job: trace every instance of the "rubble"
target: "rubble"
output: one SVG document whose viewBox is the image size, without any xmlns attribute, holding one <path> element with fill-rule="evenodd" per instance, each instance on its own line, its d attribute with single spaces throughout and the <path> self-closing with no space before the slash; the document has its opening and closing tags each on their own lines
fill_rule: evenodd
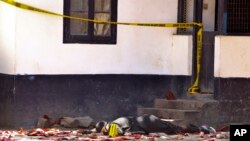
<svg viewBox="0 0 250 141">
<path fill-rule="evenodd" d="M 122 140 L 131 141 L 179 141 L 177 140 L 186 141 L 228 141 L 230 137 L 229 136 L 229 132 L 224 130 L 216 130 L 213 128 L 205 125 L 198 128 L 193 125 L 188 126 L 185 130 L 179 130 L 182 132 L 174 132 L 174 134 L 169 134 L 173 132 L 165 132 L 165 129 L 170 130 L 183 129 L 164 121 L 162 121 L 156 117 L 151 115 L 146 115 L 141 117 L 131 118 L 134 119 L 139 119 L 138 122 L 139 122 L 137 126 L 135 123 L 131 123 L 130 118 L 122 117 L 115 120 L 110 124 L 117 124 L 117 128 L 118 127 L 126 129 L 121 134 L 114 136 L 109 135 L 111 134 L 105 134 L 105 132 L 100 132 L 95 128 L 93 126 L 95 121 L 90 117 L 78 117 L 74 118 L 70 117 L 62 117 L 58 119 L 53 121 L 49 116 L 45 115 L 43 117 L 38 119 L 37 128 L 33 129 L 26 130 L 21 128 L 18 130 L 0 130 L 0 141 L 37 141 L 41 140 L 52 141 L 70 140 L 79 141 L 124 141 Z M 145 130 L 145 132 L 139 132 L 138 127 L 143 127 L 141 131 Z M 132 128 L 132 125 L 135 130 L 127 130 Z M 154 121 L 147 121 L 148 118 Z M 161 127 L 162 129 L 157 128 Z"/>
<path fill-rule="evenodd" d="M 217 133 L 216 135 L 216 139 L 228 139 L 230 137 L 229 132 L 220 132 L 222 133 Z"/>
<path fill-rule="evenodd" d="M 112 137 L 107 136 L 100 133 L 88 132 L 89 131 L 83 129 L 69 130 L 62 130 L 54 128 L 48 129 L 44 129 L 39 128 L 35 129 L 27 130 L 22 129 L 14 131 L 15 130 L 0 130 L 0 141 L 38 141 L 40 140 L 45 141 L 43 140 L 50 141 L 66 140 L 83 141 L 124 141 L 122 140 L 131 141 L 185 141 L 229 141 L 229 132 L 218 132 L 215 134 L 203 134 L 204 136 L 199 135 L 203 133 L 191 134 L 184 134 L 168 135 L 164 133 L 151 133 L 147 135 L 141 134 L 136 134 L 126 133 L 125 135 L 111 138 Z"/>
<path fill-rule="evenodd" d="M 38 118 L 37 127 L 40 128 L 49 128 L 53 127 L 60 126 L 68 128 L 85 128 L 94 127 L 94 121 L 91 117 L 87 116 L 81 117 L 74 117 L 76 118 L 70 117 L 62 117 L 54 121 L 47 115 L 42 116 L 44 117 Z"/>
</svg>

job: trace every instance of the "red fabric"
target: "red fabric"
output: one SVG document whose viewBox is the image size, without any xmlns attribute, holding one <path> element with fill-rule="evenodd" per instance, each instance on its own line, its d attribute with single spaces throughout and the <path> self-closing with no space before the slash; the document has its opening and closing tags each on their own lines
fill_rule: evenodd
<svg viewBox="0 0 250 141">
<path fill-rule="evenodd" d="M 166 92 L 165 96 L 167 100 L 175 100 L 176 99 L 174 95 L 171 91 L 167 91 L 169 92 Z"/>
</svg>

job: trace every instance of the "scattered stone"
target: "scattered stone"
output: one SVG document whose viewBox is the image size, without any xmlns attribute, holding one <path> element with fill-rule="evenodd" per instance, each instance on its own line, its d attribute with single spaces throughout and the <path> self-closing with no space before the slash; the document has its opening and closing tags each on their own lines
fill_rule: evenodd
<svg viewBox="0 0 250 141">
<path fill-rule="evenodd" d="M 92 126 L 94 127 L 95 126 L 94 121 L 92 118 L 88 116 L 83 116 L 85 117 L 76 117 L 75 120 L 77 120 L 79 124 L 78 127 L 88 128 Z"/>
<path fill-rule="evenodd" d="M 199 136 L 201 137 L 199 138 L 204 138 L 205 133 L 204 132 L 200 132 Z"/>
<path fill-rule="evenodd" d="M 212 138 L 216 138 L 216 134 L 210 134 L 209 137 Z"/>
<path fill-rule="evenodd" d="M 37 128 L 48 128 L 50 125 L 50 123 L 48 119 L 42 118 L 38 118 Z"/>
<path fill-rule="evenodd" d="M 207 140 L 202 140 L 205 141 L 216 141 L 213 139 L 205 139 Z"/>
<path fill-rule="evenodd" d="M 155 137 L 166 136 L 168 134 L 164 133 L 158 132 L 160 133 L 149 133 L 149 136 Z"/>
<path fill-rule="evenodd" d="M 230 137 L 229 132 L 223 132 L 216 134 L 216 139 L 228 139 Z"/>
<path fill-rule="evenodd" d="M 79 121 L 75 120 L 74 118 L 68 117 L 63 117 L 60 122 L 60 126 L 61 125 L 64 127 L 73 128 L 77 128 L 79 124 Z"/>
<path fill-rule="evenodd" d="M 82 140 L 87 141 L 91 140 L 98 141 L 125 141 L 123 140 L 132 141 L 176 141 L 180 140 L 189 141 L 225 141 L 229 139 L 229 132 L 222 132 L 215 134 L 204 134 L 204 132 L 199 134 L 194 134 L 190 133 L 186 134 L 182 134 L 168 135 L 164 133 L 150 133 L 149 135 L 141 134 L 126 134 L 123 136 L 119 136 L 114 138 L 110 138 L 110 137 L 101 133 L 86 133 L 85 129 L 71 130 L 61 130 L 52 128 L 50 129 L 45 129 L 37 128 L 39 129 L 35 129 L 29 130 L 19 129 L 18 131 L 0 130 L 0 141 L 13 141 L 17 140 L 19 141 L 23 140 L 28 141 L 32 141 L 37 140 L 35 141 L 44 140 L 73 140 L 78 141 Z"/>
</svg>

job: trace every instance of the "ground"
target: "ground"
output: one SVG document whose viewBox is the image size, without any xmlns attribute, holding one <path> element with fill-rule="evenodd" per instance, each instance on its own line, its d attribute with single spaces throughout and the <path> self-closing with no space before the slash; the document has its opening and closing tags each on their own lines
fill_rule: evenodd
<svg viewBox="0 0 250 141">
<path fill-rule="evenodd" d="M 198 134 L 187 134 L 167 135 L 163 133 L 151 133 L 148 135 L 136 134 L 132 134 L 128 133 L 125 135 L 112 138 L 101 134 L 102 133 L 94 133 L 87 130 L 82 129 L 70 130 L 62 130 L 54 128 L 48 129 L 44 129 L 36 128 L 38 129 L 26 130 L 22 129 L 16 130 L 0 130 L 0 141 L 52 141 L 65 140 L 86 141 L 121 141 L 125 140 L 138 141 L 166 141 L 164 140 L 171 141 L 181 140 L 188 141 L 229 141 L 229 132 L 218 132 L 215 134 L 205 134 L 202 132 Z"/>
</svg>

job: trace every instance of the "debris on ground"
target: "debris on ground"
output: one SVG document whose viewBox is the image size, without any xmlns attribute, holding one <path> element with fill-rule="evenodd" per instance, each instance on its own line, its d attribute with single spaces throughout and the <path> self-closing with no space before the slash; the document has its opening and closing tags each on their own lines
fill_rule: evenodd
<svg viewBox="0 0 250 141">
<path fill-rule="evenodd" d="M 54 121 L 53 120 L 52 118 L 47 115 L 42 116 L 44 117 L 38 118 L 37 127 L 40 128 L 51 128 L 56 126 L 60 126 L 68 128 L 88 128 L 93 127 L 95 126 L 94 121 L 91 117 L 87 116 L 81 117 L 74 117 L 76 118 L 70 117 L 62 117 Z"/>
<path fill-rule="evenodd" d="M 135 117 L 121 117 L 114 120 L 110 122 L 104 121 L 100 121 L 95 124 L 93 119 L 87 116 L 85 117 L 78 117 L 74 118 L 70 117 L 62 117 L 56 120 L 54 120 L 45 114 L 43 117 L 38 119 L 37 128 L 28 130 L 23 129 L 15 130 L 0 130 L 0 141 L 17 141 L 21 140 L 34 141 L 42 140 L 51 141 L 65 140 L 84 141 L 121 141 L 125 140 L 130 141 L 162 141 L 169 140 L 174 141 L 178 140 L 195 141 L 229 141 L 229 132 L 224 130 L 216 130 L 212 127 L 204 125 L 199 127 L 191 124 L 185 127 L 182 127 L 161 119 L 153 115 L 146 115 Z"/>
<path fill-rule="evenodd" d="M 229 141 L 229 132 L 222 132 L 214 134 L 206 134 L 202 133 L 198 134 L 184 134 L 168 135 L 164 133 L 151 133 L 147 135 L 141 134 L 135 134 L 127 133 L 122 136 L 113 137 L 113 138 L 109 137 L 108 135 L 104 135 L 100 133 L 89 132 L 89 131 L 81 129 L 73 130 L 62 130 L 53 128 L 51 129 L 44 129 L 39 128 L 35 129 L 27 130 L 21 129 L 16 131 L 10 130 L 12 131 L 6 130 L 0 130 L 0 141 L 38 141 L 40 140 L 45 141 L 43 140 L 50 141 L 72 140 L 79 141 L 125 141 L 123 140 L 130 141 L 162 141 L 169 140 L 174 141 L 178 140 L 189 141 Z"/>
</svg>

